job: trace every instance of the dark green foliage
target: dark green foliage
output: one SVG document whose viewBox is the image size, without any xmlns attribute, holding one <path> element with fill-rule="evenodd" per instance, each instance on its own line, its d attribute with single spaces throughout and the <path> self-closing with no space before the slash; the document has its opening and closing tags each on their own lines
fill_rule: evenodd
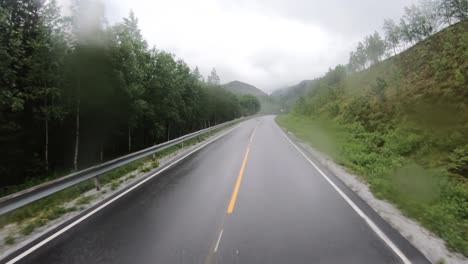
<svg viewBox="0 0 468 264">
<path fill-rule="evenodd" d="M 451 172 L 456 173 L 462 175 L 466 178 L 468 178 L 468 145 L 464 145 L 466 146 L 461 146 L 457 148 L 451 153 L 450 153 L 448 157 L 449 159 L 448 168 Z"/>
<path fill-rule="evenodd" d="M 66 208 L 62 206 L 55 206 L 53 207 L 49 207 L 49 209 L 43 210 L 32 220 L 25 224 L 20 231 L 21 234 L 25 236 L 31 234 L 35 229 L 45 225 L 46 224 L 50 221 L 54 220 L 62 216 L 63 215 L 76 210 L 77 209 L 73 207 L 71 208 Z"/>
<path fill-rule="evenodd" d="M 94 201 L 95 196 L 91 195 L 87 196 L 83 196 L 79 198 L 76 202 L 76 205 L 80 206 L 81 205 L 89 204 L 93 199 Z"/>
<path fill-rule="evenodd" d="M 371 86 L 372 91 L 374 95 L 378 100 L 383 101 L 385 100 L 385 89 L 386 89 L 388 85 L 385 80 L 381 78 L 377 78 L 376 82 L 375 84 Z"/>
<path fill-rule="evenodd" d="M 137 18 L 132 14 L 116 25 L 104 26 L 103 7 L 94 1 L 83 0 L 73 1 L 72 17 L 62 17 L 54 1 L 17 0 L 4 0 L 0 7 L 0 117 L 0 195 L 6 194 L 112 158 L 166 141 L 203 128 L 256 112 L 255 103 L 251 101 L 242 103 L 238 97 L 218 87 L 219 79 L 214 69 L 209 84 L 204 82 L 198 70 L 192 71 L 185 62 L 166 52 L 149 47 L 139 31 Z M 83 21 L 88 15 L 89 4 L 99 11 L 100 18 L 83 28 Z"/>
<path fill-rule="evenodd" d="M 241 95 L 239 99 L 241 107 L 242 107 L 243 111 L 242 115 L 246 116 L 255 114 L 259 112 L 261 106 L 258 98 L 252 95 Z"/>
<path fill-rule="evenodd" d="M 15 237 L 11 235 L 9 235 L 5 237 L 5 241 L 3 242 L 7 245 L 11 245 L 15 243 Z"/>
</svg>

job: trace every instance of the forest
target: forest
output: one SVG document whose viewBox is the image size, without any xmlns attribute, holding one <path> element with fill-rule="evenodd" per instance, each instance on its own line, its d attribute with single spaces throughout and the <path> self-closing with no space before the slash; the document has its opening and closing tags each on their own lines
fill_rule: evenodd
<svg viewBox="0 0 468 264">
<path fill-rule="evenodd" d="M 110 26 L 104 18 L 104 6 L 97 1 L 83 0 L 72 1 L 71 15 L 65 17 L 55 1 L 35 0 L 1 0 L 0 15 L 0 193 L 5 193 L 24 183 L 32 184 L 63 175 L 112 158 L 178 137 L 185 134 L 243 116 L 255 114 L 260 108 L 259 100 L 252 96 L 237 96 L 219 87 L 221 81 L 214 68 L 206 83 L 198 68 L 192 69 L 175 55 L 148 45 L 138 27 L 138 20 L 132 12 L 119 23 Z"/>
</svg>

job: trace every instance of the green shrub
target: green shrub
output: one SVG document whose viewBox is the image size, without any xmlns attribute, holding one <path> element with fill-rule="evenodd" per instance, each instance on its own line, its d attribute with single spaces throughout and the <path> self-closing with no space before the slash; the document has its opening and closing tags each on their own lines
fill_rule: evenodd
<svg viewBox="0 0 468 264">
<path fill-rule="evenodd" d="M 90 196 L 85 196 L 81 197 L 77 200 L 76 205 L 82 205 L 89 204 L 93 199 L 94 201 L 95 197 L 94 195 L 88 195 Z"/>
<path fill-rule="evenodd" d="M 455 149 L 448 157 L 449 158 L 449 162 L 447 166 L 449 170 L 450 171 L 457 174 L 462 175 L 466 178 L 468 178 L 468 145 L 464 145 Z"/>
<path fill-rule="evenodd" d="M 140 169 L 141 172 L 145 173 L 151 171 L 150 167 L 144 166 L 143 165 Z"/>
<path fill-rule="evenodd" d="M 21 228 L 20 233 L 25 236 L 31 234 L 35 229 L 37 227 L 34 222 L 32 222 L 27 224 Z"/>
<path fill-rule="evenodd" d="M 389 132 L 384 136 L 385 148 L 391 152 L 395 155 L 399 155 L 406 156 L 411 154 L 418 150 L 421 145 L 423 141 L 423 137 L 422 137 L 420 132 L 413 131 L 406 129 L 397 129 Z"/>
<path fill-rule="evenodd" d="M 111 190 L 115 190 L 119 187 L 120 183 L 116 181 L 115 181 L 111 183 Z"/>
<path fill-rule="evenodd" d="M 15 242 L 15 238 L 14 236 L 10 234 L 11 235 L 6 236 L 4 241 L 6 245 L 13 245 Z"/>
</svg>

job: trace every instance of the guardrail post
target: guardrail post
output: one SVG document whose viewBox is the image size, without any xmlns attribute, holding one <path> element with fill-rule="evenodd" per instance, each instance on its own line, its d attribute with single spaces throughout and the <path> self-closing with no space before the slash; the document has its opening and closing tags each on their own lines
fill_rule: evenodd
<svg viewBox="0 0 468 264">
<path fill-rule="evenodd" d="M 93 179 L 94 183 L 95 186 L 97 191 L 100 191 L 101 188 L 98 177 L 94 177 Z"/>
</svg>

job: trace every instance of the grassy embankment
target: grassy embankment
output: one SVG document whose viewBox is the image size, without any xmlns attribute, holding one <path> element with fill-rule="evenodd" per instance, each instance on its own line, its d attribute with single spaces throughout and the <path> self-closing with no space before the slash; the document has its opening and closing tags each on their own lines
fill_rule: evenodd
<svg viewBox="0 0 468 264">
<path fill-rule="evenodd" d="M 350 169 L 368 183 L 372 192 L 379 198 L 392 202 L 406 215 L 414 219 L 446 241 L 449 248 L 468 256 L 468 20 L 446 29 L 400 54 L 371 67 L 364 71 L 350 74 L 338 68 L 330 72 L 311 87 L 308 95 L 300 99 L 290 114 L 276 119 L 279 124 L 319 150 L 331 156 L 338 163 Z"/>
</svg>

